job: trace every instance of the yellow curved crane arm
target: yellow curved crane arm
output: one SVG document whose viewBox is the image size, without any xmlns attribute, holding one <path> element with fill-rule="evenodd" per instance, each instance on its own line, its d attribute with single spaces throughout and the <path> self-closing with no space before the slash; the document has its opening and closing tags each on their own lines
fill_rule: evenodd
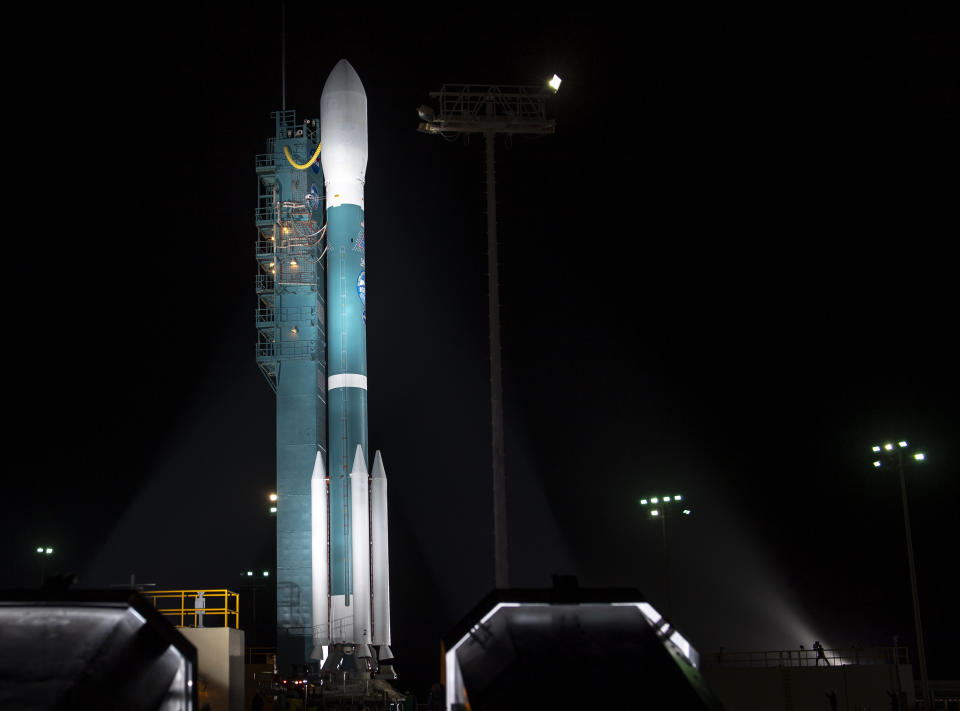
<svg viewBox="0 0 960 711">
<path fill-rule="evenodd" d="M 309 167 L 315 162 L 321 151 L 321 145 L 319 142 L 316 150 L 311 158 L 305 164 L 298 164 L 293 158 L 288 146 L 284 146 L 284 153 L 289 163 L 294 167 L 300 170 L 303 170 Z"/>
</svg>

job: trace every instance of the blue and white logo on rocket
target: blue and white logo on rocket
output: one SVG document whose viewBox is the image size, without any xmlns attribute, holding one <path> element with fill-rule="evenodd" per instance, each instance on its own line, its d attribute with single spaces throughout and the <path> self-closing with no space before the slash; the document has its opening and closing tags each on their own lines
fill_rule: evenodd
<svg viewBox="0 0 960 711">
<path fill-rule="evenodd" d="M 357 280 L 357 292 L 360 299 L 365 307 L 365 270 L 359 273 Z"/>
</svg>

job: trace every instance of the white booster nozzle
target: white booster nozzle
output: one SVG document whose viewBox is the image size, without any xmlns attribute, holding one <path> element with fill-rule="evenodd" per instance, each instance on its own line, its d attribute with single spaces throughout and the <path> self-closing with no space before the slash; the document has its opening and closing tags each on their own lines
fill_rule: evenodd
<svg viewBox="0 0 960 711">
<path fill-rule="evenodd" d="M 341 59 L 328 76 L 321 95 L 320 112 L 321 161 L 324 173 L 328 209 L 343 204 L 355 204 L 363 208 L 363 190 L 368 153 L 367 124 L 367 101 L 362 82 L 354 69 L 347 60 Z"/>
</svg>

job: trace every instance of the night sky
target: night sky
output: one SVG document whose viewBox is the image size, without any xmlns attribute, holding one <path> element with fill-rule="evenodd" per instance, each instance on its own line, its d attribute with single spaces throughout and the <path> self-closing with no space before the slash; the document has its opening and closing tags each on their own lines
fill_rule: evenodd
<svg viewBox="0 0 960 711">
<path fill-rule="evenodd" d="M 894 469 L 873 469 L 871 445 L 903 437 L 927 453 L 927 462 L 906 472 L 930 678 L 958 678 L 956 587 L 960 454 L 957 213 L 957 36 L 935 11 L 720 10 L 620 15 L 422 11 L 375 18 L 369 8 L 329 15 L 325 5 L 290 2 L 287 12 L 287 107 L 317 117 L 324 78 L 341 57 L 353 63 L 367 90 L 370 132 L 366 190 L 370 445 L 382 451 L 389 485 L 393 638 L 402 683 L 420 690 L 436 678 L 439 638 L 493 586 L 483 140 L 449 142 L 417 132 L 416 108 L 444 83 L 539 84 L 557 72 L 564 84 L 548 103 L 555 136 L 497 140 L 497 172 L 511 584 L 546 587 L 552 573 L 576 574 L 584 586 L 637 586 L 657 608 L 666 608 L 661 530 L 638 506 L 640 496 L 683 493 L 694 514 L 670 526 L 671 618 L 701 652 L 849 645 L 913 644 L 913 622 L 899 484 Z M 248 597 L 240 571 L 274 564 L 273 520 L 265 512 L 274 477 L 274 396 L 254 362 L 256 156 L 274 129 L 269 113 L 281 107 L 279 9 L 259 2 L 120 16 L 83 13 L 25 16 L 7 26 L 33 38 L 36 55 L 6 54 L 8 317 L 8 424 L 0 588 L 38 584 L 37 545 L 56 546 L 46 572 L 72 571 L 86 588 L 136 581 L 166 587 L 229 587 Z"/>
</svg>

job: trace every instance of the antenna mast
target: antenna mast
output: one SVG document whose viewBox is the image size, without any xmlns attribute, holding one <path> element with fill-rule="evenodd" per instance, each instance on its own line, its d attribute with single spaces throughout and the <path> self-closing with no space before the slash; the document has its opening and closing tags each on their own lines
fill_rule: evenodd
<svg viewBox="0 0 960 711">
<path fill-rule="evenodd" d="M 286 72 L 285 41 L 285 7 L 286 3 L 282 1 L 281 6 L 281 73 L 282 95 L 282 110 L 286 112 L 286 102 L 285 79 Z"/>
</svg>

